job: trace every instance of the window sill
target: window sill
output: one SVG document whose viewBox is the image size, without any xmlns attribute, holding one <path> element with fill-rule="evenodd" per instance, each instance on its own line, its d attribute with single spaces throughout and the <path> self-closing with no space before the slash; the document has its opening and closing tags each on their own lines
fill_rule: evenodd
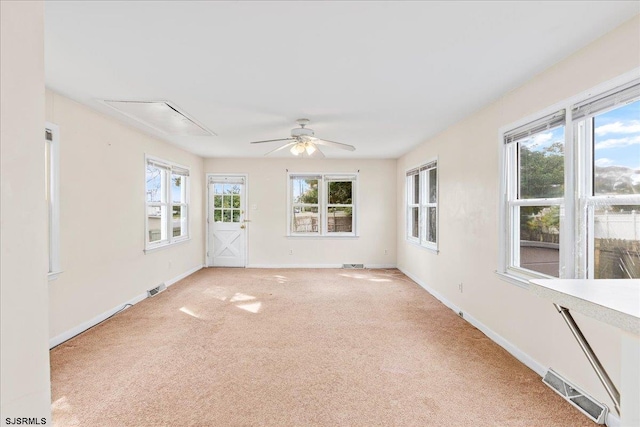
<svg viewBox="0 0 640 427">
<path fill-rule="evenodd" d="M 143 251 L 145 254 L 158 251 L 169 247 L 172 247 L 191 240 L 191 239 L 192 238 L 188 237 L 173 242 L 151 247 L 145 248 Z"/>
<path fill-rule="evenodd" d="M 420 248 L 436 254 L 439 254 L 439 249 L 436 247 L 430 246 L 426 246 L 422 244 L 418 241 L 415 241 L 410 239 L 406 239 L 407 243 Z"/>
<path fill-rule="evenodd" d="M 49 282 L 57 280 L 59 276 L 63 271 L 58 271 L 54 272 L 48 273 L 48 280 Z"/>
<path fill-rule="evenodd" d="M 553 279 L 554 277 L 539 275 L 541 276 L 527 275 L 517 275 L 513 273 L 507 272 L 500 272 L 496 270 L 495 273 L 503 280 L 507 282 L 515 285 L 524 289 L 529 289 L 530 284 L 529 281 L 533 279 Z"/>
</svg>

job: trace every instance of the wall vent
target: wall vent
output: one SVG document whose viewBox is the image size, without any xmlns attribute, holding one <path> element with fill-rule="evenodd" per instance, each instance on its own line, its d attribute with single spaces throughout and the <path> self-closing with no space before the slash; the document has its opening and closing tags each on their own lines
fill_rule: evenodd
<svg viewBox="0 0 640 427">
<path fill-rule="evenodd" d="M 544 383 L 583 413 L 588 417 L 598 424 L 605 424 L 608 408 L 603 404 L 597 401 L 569 382 L 551 369 L 549 369 L 543 379 Z"/>
<path fill-rule="evenodd" d="M 149 290 L 147 292 L 148 297 L 152 297 L 165 290 L 166 289 L 166 285 L 163 283 L 162 283 L 156 287 Z"/>
<path fill-rule="evenodd" d="M 343 264 L 342 268 L 345 269 L 364 269 L 364 265 L 362 264 Z"/>
</svg>

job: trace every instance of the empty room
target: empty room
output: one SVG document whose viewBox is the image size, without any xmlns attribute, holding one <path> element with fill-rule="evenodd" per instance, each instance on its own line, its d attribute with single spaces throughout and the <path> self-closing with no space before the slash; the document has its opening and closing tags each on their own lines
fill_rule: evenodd
<svg viewBox="0 0 640 427">
<path fill-rule="evenodd" d="M 0 1 L 0 6 L 1 336 L 0 409 L 1 425 L 112 426 L 640 426 L 640 1 L 424 1 L 90 1 Z"/>
</svg>

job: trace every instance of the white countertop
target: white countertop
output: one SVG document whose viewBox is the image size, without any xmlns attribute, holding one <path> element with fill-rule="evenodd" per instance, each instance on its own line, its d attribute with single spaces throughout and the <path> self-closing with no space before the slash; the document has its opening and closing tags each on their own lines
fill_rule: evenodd
<svg viewBox="0 0 640 427">
<path fill-rule="evenodd" d="M 561 279 L 532 279 L 530 290 L 539 296 L 550 300 L 559 305 L 599 320 L 634 334 L 640 335 L 640 279 L 610 280 Z"/>
</svg>

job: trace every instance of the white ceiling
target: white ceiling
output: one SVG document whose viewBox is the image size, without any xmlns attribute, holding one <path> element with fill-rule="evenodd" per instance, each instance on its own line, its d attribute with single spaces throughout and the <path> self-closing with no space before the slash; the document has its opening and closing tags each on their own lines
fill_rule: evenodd
<svg viewBox="0 0 640 427">
<path fill-rule="evenodd" d="M 357 158 L 395 158 L 551 66 L 640 12 L 640 2 L 535 1 L 531 2 L 215 2 L 65 2 L 46 2 L 45 62 L 47 87 L 159 137 L 204 157 L 260 157 L 279 143 L 248 145 L 250 141 L 288 137 L 298 118 L 308 117 L 318 137 L 354 145 L 356 152 L 325 148 L 326 157 Z M 219 135 L 212 137 L 171 137 L 149 130 L 99 102 L 105 99 L 170 101 Z"/>
</svg>

